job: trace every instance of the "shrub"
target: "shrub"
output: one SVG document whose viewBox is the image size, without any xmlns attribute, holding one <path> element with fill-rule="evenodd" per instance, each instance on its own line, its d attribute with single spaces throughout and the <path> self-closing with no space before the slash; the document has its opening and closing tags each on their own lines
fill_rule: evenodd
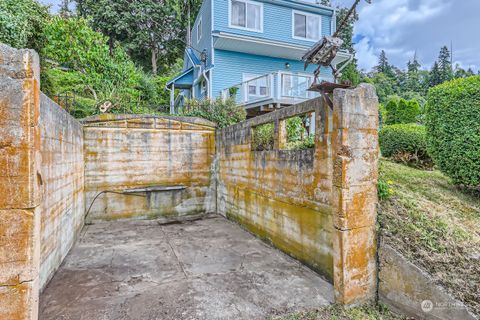
<svg viewBox="0 0 480 320">
<path fill-rule="evenodd" d="M 39 51 L 44 41 L 42 35 L 42 30 L 49 18 L 48 7 L 42 5 L 38 2 L 34 0 L 2 0 L 0 3 L 0 41 L 13 47 L 20 48 L 31 48 Z"/>
<path fill-rule="evenodd" d="M 393 160 L 418 167 L 422 167 L 427 168 L 432 167 L 432 162 L 430 157 L 428 154 L 426 144 L 426 134 L 425 127 L 417 124 L 396 124 L 383 127 L 379 134 L 379 138 L 381 151 L 384 157 L 392 158 Z"/>
<path fill-rule="evenodd" d="M 267 123 L 253 128 L 252 143 L 252 150 L 257 151 L 272 150 L 274 146 L 274 123 Z"/>
<path fill-rule="evenodd" d="M 218 98 L 214 100 L 205 99 L 203 100 L 189 100 L 181 114 L 185 116 L 191 116 L 200 117 L 211 121 L 217 124 L 218 127 L 221 128 L 229 126 L 244 120 L 246 119 L 246 112 L 244 108 L 240 106 L 237 106 L 233 98 L 225 100 Z"/>
<path fill-rule="evenodd" d="M 385 119 L 385 124 L 389 125 L 396 124 L 401 124 L 412 123 L 416 122 L 417 118 L 421 113 L 421 108 L 419 103 L 415 100 L 410 100 L 408 101 L 395 96 L 390 98 L 385 107 L 386 112 Z"/>
<path fill-rule="evenodd" d="M 291 150 L 300 150 L 312 148 L 314 147 L 314 132 L 307 132 L 306 124 L 309 120 L 311 115 L 309 114 L 304 115 L 296 116 L 286 119 L 287 142 L 286 149 Z"/>
<path fill-rule="evenodd" d="M 156 108 L 165 96 L 160 95 L 165 89 L 158 86 L 156 78 L 147 75 L 135 65 L 122 47 L 117 46 L 110 55 L 106 37 L 89 26 L 87 20 L 80 18 L 63 19 L 59 17 L 55 17 L 46 24 L 43 31 L 45 43 L 41 50 L 42 64 L 42 91 L 52 97 L 68 93 L 76 96 L 69 111 L 77 117 L 84 117 L 92 114 L 99 113 L 98 106 L 109 100 L 114 106 L 111 112 L 124 113 L 154 113 Z"/>
<path fill-rule="evenodd" d="M 433 88 L 429 92 L 425 119 L 427 131 L 427 138 L 428 150 L 439 169 L 452 179 L 457 184 L 476 187 L 480 185 L 480 75 L 467 78 L 450 81 Z"/>
</svg>

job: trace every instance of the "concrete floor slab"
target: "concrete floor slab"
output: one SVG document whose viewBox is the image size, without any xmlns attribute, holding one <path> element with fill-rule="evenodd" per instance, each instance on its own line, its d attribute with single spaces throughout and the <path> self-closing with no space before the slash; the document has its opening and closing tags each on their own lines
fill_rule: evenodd
<svg viewBox="0 0 480 320">
<path fill-rule="evenodd" d="M 154 221 L 130 221 L 98 222 L 87 228 L 41 296 L 40 303 L 40 319 L 70 320 L 129 319 L 141 320 L 154 319 L 265 319 L 272 315 L 320 307 L 333 302 L 333 287 L 314 272 L 277 250 L 270 247 L 235 224 L 219 216 L 213 216 L 207 219 L 179 224 L 161 225 Z"/>
</svg>

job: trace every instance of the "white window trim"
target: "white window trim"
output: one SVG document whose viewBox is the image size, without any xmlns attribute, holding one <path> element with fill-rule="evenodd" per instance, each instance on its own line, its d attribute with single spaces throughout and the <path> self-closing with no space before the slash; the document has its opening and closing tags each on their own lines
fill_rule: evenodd
<svg viewBox="0 0 480 320">
<path fill-rule="evenodd" d="M 321 39 L 322 39 L 322 25 L 323 19 L 322 15 L 309 13 L 304 11 L 292 10 L 292 38 L 305 41 L 313 42 L 317 42 Z M 319 32 L 320 38 L 316 40 L 297 36 L 295 34 L 295 14 L 300 14 L 306 16 L 311 16 L 320 18 L 319 28 Z"/>
<path fill-rule="evenodd" d="M 197 34 L 197 43 L 199 43 L 202 37 L 203 29 L 203 27 L 202 18 L 200 18 L 198 23 L 197 26 L 196 30 Z M 201 25 L 201 30 L 199 30 L 199 29 Z M 199 32 L 200 31 L 202 32 Z"/>
<path fill-rule="evenodd" d="M 242 83 L 245 83 L 251 80 L 258 78 L 268 77 L 268 74 L 264 75 L 251 73 L 242 73 Z M 258 97 L 264 97 L 269 95 L 261 95 L 260 93 L 252 94 L 249 93 L 249 88 L 247 85 L 245 88 L 246 92 L 245 93 L 249 95 L 247 96 Z M 267 79 L 267 82 L 265 86 L 266 89 L 267 87 L 267 93 L 269 89 L 271 90 L 274 88 L 269 88 L 269 84 Z M 256 88 L 260 89 L 261 86 L 260 85 L 256 85 Z M 250 80 L 246 79 L 249 78 L 250 78 Z M 274 86 L 272 85 L 271 85 L 272 87 Z"/>
<path fill-rule="evenodd" d="M 229 28 L 231 28 L 249 31 L 260 33 L 263 33 L 264 16 L 263 3 L 258 2 L 249 0 L 236 0 L 234 1 L 244 2 L 245 4 L 249 3 L 254 4 L 260 6 L 260 29 L 256 29 L 252 28 L 237 26 L 232 24 L 231 21 L 232 15 L 231 17 L 232 9 L 232 0 L 228 0 L 228 24 Z M 247 20 L 247 15 L 246 18 Z"/>
</svg>

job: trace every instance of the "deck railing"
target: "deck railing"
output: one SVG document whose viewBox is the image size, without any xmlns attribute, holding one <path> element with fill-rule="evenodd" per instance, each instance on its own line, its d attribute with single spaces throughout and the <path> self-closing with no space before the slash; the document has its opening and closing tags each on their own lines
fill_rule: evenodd
<svg viewBox="0 0 480 320">
<path fill-rule="evenodd" d="M 310 86 L 313 80 L 312 76 L 305 74 L 279 71 L 252 78 L 222 90 L 221 94 L 224 100 L 232 96 L 239 105 L 247 105 L 269 100 L 273 102 L 277 102 L 294 100 L 299 102 L 316 97 L 318 95 L 307 90 Z"/>
</svg>

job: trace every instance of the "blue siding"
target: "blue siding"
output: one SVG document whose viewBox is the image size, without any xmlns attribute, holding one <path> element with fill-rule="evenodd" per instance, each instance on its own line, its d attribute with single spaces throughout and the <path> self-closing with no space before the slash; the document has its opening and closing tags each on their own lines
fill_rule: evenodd
<svg viewBox="0 0 480 320">
<path fill-rule="evenodd" d="M 207 65 L 208 66 L 212 65 L 212 35 L 211 37 L 212 29 L 212 16 L 211 18 L 212 2 L 214 0 L 204 0 L 192 28 L 192 47 L 201 52 L 206 48 L 208 56 Z M 202 36 L 200 40 L 201 41 L 197 41 L 197 27 L 201 18 L 202 24 Z M 199 52 L 195 52 L 198 58 L 200 56 Z"/>
<path fill-rule="evenodd" d="M 298 61 L 278 58 L 269 57 L 222 50 L 215 50 L 215 63 L 212 96 L 216 97 L 220 96 L 221 90 L 243 82 L 243 73 L 246 73 L 262 75 L 278 71 L 301 72 L 312 74 L 317 66 L 311 65 L 304 71 L 304 65 L 302 61 Z M 330 69 L 322 68 L 322 77 L 332 77 Z M 285 65 L 287 61 L 291 65 L 290 69 L 286 70 Z"/>
<path fill-rule="evenodd" d="M 233 28 L 229 28 L 229 0 L 210 0 L 214 2 L 215 17 L 214 20 L 214 31 L 220 31 L 261 38 L 291 43 L 308 46 L 311 46 L 315 42 L 292 38 L 292 10 L 304 11 L 310 13 L 315 13 L 311 6 L 297 4 L 303 8 L 301 9 L 294 8 L 281 5 L 279 4 L 286 2 L 292 5 L 293 1 L 278 1 L 276 5 L 266 1 L 256 1 L 263 2 L 263 33 Z M 330 35 L 333 10 L 322 10 L 323 14 L 318 13 L 322 18 L 322 35 Z"/>
</svg>

